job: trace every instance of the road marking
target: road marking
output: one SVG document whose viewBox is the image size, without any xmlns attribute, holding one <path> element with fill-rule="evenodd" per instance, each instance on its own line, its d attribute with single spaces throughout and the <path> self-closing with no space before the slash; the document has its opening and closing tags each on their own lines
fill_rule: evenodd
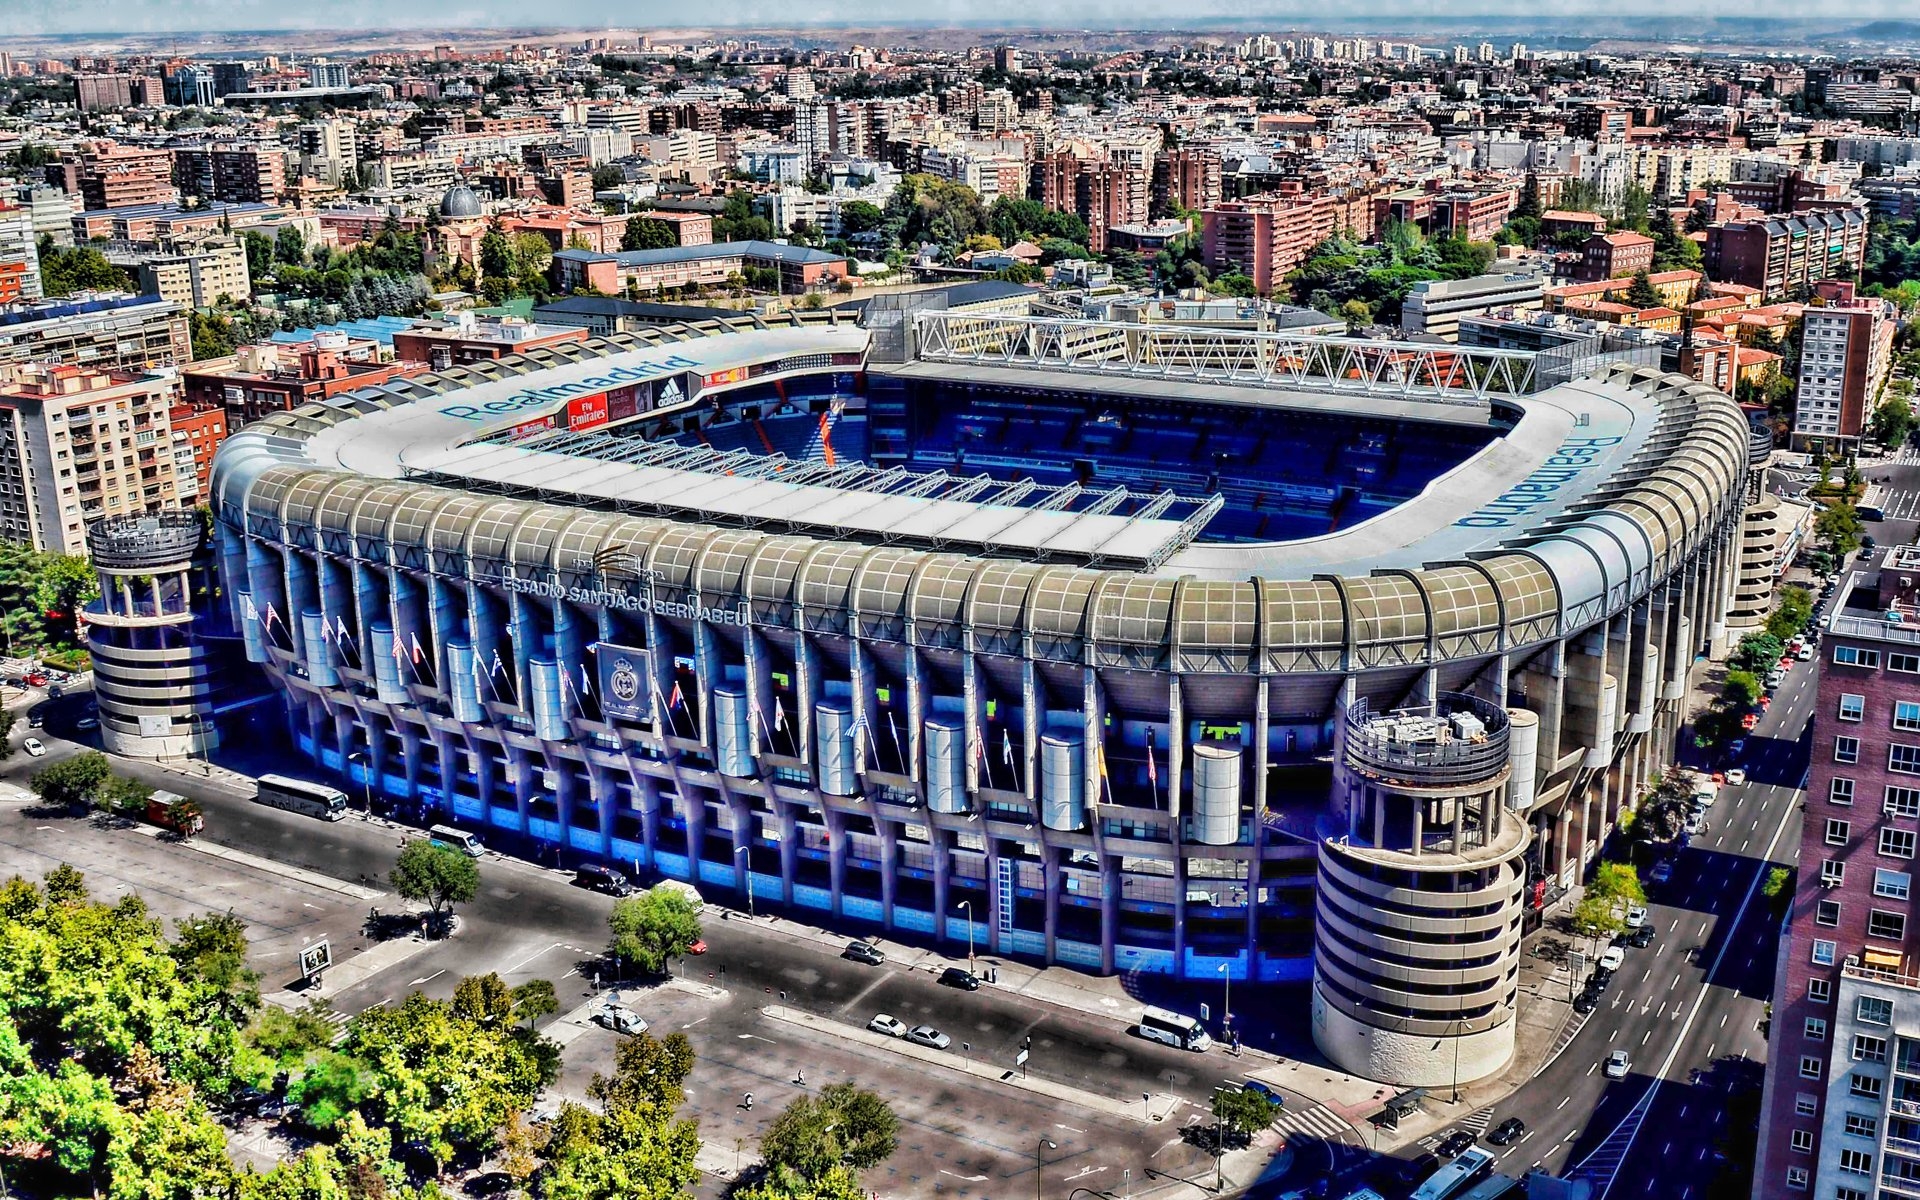
<svg viewBox="0 0 1920 1200">
<path fill-rule="evenodd" d="M 1647 1043 L 1650 1038 L 1652 1031 L 1649 1027 L 1643 1035 L 1642 1042 L 1643 1047 Z"/>
<path fill-rule="evenodd" d="M 1571 1097 L 1570 1096 L 1563 1098 L 1559 1105 L 1557 1105 L 1555 1111 L 1562 1109 L 1570 1102 Z M 1591 1066 L 1588 1074 L 1590 1075 L 1592 1071 Z"/>
<path fill-rule="evenodd" d="M 1066 1130 L 1070 1132 L 1085 1134 L 1087 1131 L 1084 1129 L 1073 1127 L 1060 1123 L 1056 1123 L 1054 1127 Z"/>
<path fill-rule="evenodd" d="M 428 983 L 446 973 L 445 969 L 441 969 L 428 976 L 414 979 L 410 981 L 408 986 L 415 987 Z"/>
<path fill-rule="evenodd" d="M 1719 1024 L 1719 1028 L 1724 1028 L 1726 1024 L 1729 1014 L 1723 1013 L 1722 1017 Z"/>
<path fill-rule="evenodd" d="M 682 1025 L 682 1029 L 689 1029 L 709 1019 L 709 1016 L 703 1016 L 691 1022 Z"/>
<path fill-rule="evenodd" d="M 1717 1047 L 1717 1042 L 1711 1043 L 1705 1057 L 1707 1061 L 1712 1062 L 1714 1051 Z M 1681 1115 L 1685 1115 L 1684 1108 Z"/>
<path fill-rule="evenodd" d="M 1650 976 L 1650 967 L 1645 971 L 1643 971 L 1643 976 L 1642 981 L 1643 983 L 1647 982 Z"/>
</svg>

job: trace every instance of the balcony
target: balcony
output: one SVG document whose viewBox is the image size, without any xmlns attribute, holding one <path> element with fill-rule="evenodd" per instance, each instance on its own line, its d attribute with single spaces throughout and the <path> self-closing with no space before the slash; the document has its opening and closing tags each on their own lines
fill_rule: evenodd
<svg viewBox="0 0 1920 1200">
<path fill-rule="evenodd" d="M 1914 1198 L 1914 1200 L 1920 1200 L 1920 1178 L 1903 1177 L 1890 1173 L 1883 1173 L 1880 1177 L 1881 1190 L 1895 1195 Z"/>
</svg>

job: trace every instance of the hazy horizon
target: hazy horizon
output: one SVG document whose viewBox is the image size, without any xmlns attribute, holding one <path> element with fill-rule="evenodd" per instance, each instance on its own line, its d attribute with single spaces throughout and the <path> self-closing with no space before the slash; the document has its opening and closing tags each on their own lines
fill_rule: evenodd
<svg viewBox="0 0 1920 1200">
<path fill-rule="evenodd" d="M 1419 25 L 1528 22 L 1543 35 L 1598 36 L 1594 28 L 1568 28 L 1574 21 L 1598 19 L 1610 26 L 1606 37 L 1631 36 L 1619 23 L 1638 19 L 1666 27 L 1678 22 L 1784 22 L 1850 26 L 1880 20 L 1914 20 L 1914 6 L 1883 0 L 1804 0 L 1798 3 L 1710 0 L 1680 9 L 1657 0 L 1569 0 L 1544 13 L 1537 4 L 1511 0 L 1432 0 L 1417 6 L 1374 0 L 1357 0 L 1332 16 L 1323 6 L 1289 4 L 1255 8 L 1228 0 L 1155 0 L 1127 5 L 1106 0 L 1061 0 L 1037 23 L 1031 4 L 981 0 L 922 7 L 904 21 L 898 5 L 877 0 L 826 0 L 799 10 L 790 4 L 750 0 L 727 8 L 724 17 L 705 10 L 700 28 L 822 29 L 849 26 L 992 26 L 1100 31 L 1221 25 L 1343 29 L 1360 23 Z M 37 36 L 134 35 L 252 32 L 467 30 L 532 28 L 673 30 L 691 28 L 685 6 L 608 0 L 579 0 L 540 11 L 539 23 L 525 4 L 496 0 L 462 0 L 410 9 L 379 0 L 334 0 L 299 6 L 251 0 L 20 0 L 0 36 L 13 41 Z"/>
</svg>

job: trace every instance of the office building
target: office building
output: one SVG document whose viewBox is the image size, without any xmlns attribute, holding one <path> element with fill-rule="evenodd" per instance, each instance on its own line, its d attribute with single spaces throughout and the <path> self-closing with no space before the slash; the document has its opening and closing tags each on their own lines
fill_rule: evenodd
<svg viewBox="0 0 1920 1200">
<path fill-rule="evenodd" d="M 43 298 L 44 292 L 39 263 L 37 232 L 33 225 L 34 212 L 27 207 L 7 205 L 0 201 L 0 264 L 16 264 L 18 268 L 15 289 L 17 293 L 15 301 L 35 302 Z"/>
<path fill-rule="evenodd" d="M 1459 341 L 1460 322 L 1463 318 L 1482 315 L 1498 310 L 1510 310 L 1515 314 L 1540 310 L 1543 303 L 1543 284 L 1539 276 L 1527 273 L 1500 275 L 1484 275 L 1455 280 L 1434 280 L 1417 282 L 1402 305 L 1401 331 L 1408 334 L 1424 334 L 1452 342 Z"/>
</svg>

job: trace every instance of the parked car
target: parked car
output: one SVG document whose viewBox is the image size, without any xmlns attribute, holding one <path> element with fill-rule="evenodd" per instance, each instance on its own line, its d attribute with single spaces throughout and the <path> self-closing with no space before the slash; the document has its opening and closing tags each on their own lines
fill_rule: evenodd
<svg viewBox="0 0 1920 1200">
<path fill-rule="evenodd" d="M 1636 905 L 1629 905 L 1626 910 L 1624 917 L 1624 927 L 1630 930 L 1639 928 L 1647 922 L 1648 912 L 1644 906 Z"/>
<path fill-rule="evenodd" d="M 1272 1086 L 1259 1079 L 1248 1078 L 1242 1081 L 1241 1087 L 1245 1090 L 1259 1094 L 1277 1106 L 1284 1106 L 1285 1102 L 1283 1095 Z"/>
<path fill-rule="evenodd" d="M 1684 821 L 1683 828 L 1684 832 L 1689 835 L 1696 835 L 1703 830 L 1705 821 L 1704 814 L 1696 811 L 1689 814 Z"/>
<path fill-rule="evenodd" d="M 1628 1052 L 1624 1049 L 1616 1049 L 1608 1054 L 1604 1062 L 1604 1073 L 1607 1078 L 1614 1079 L 1624 1078 L 1630 1072 L 1632 1064 Z"/>
<path fill-rule="evenodd" d="M 949 1049 L 952 1039 L 931 1026 L 917 1024 L 905 1034 L 905 1040 L 914 1044 L 939 1050 Z"/>
<path fill-rule="evenodd" d="M 592 1021 L 617 1033 L 637 1035 L 648 1031 L 648 1024 L 639 1014 L 624 1006 L 612 1003 L 593 1014 Z"/>
<path fill-rule="evenodd" d="M 1765 687 L 1769 689 L 1777 688 L 1786 679 L 1786 671 L 1782 668 L 1777 666 L 1768 672 L 1765 678 Z"/>
<path fill-rule="evenodd" d="M 595 865 L 585 865 L 577 868 L 573 881 L 575 885 L 608 895 L 622 897 L 632 894 L 634 890 L 633 885 L 622 875 L 605 866 Z"/>
<path fill-rule="evenodd" d="M 1494 1128 L 1487 1136 L 1487 1142 L 1496 1145 L 1505 1146 L 1519 1139 L 1526 1133 L 1527 1127 L 1524 1121 L 1517 1117 L 1509 1117 Z"/>
<path fill-rule="evenodd" d="M 1477 1139 L 1474 1133 L 1468 1130 L 1461 1129 L 1454 1131 L 1441 1140 L 1436 1150 L 1439 1155 L 1446 1158 L 1455 1158 L 1474 1145 Z"/>
<path fill-rule="evenodd" d="M 1649 882 L 1658 885 L 1663 885 L 1670 881 L 1672 876 L 1672 863 L 1664 859 L 1654 865 L 1649 874 Z"/>
<path fill-rule="evenodd" d="M 707 953 L 709 948 L 706 942 L 702 939 L 696 938 L 687 947 L 686 954 L 693 956 L 703 955 Z"/>
<path fill-rule="evenodd" d="M 968 970 L 957 967 L 948 967 L 942 971 L 939 981 L 942 985 L 968 991 L 978 990 L 981 985 L 978 977 Z"/>
<path fill-rule="evenodd" d="M 44 672 L 35 671 L 28 674 L 23 678 L 27 686 L 38 688 L 46 686 L 50 680 Z"/>
<path fill-rule="evenodd" d="M 99 724 L 98 716 L 91 712 L 87 712 L 78 717 L 74 723 L 74 729 L 83 731 L 95 729 Z"/>
<path fill-rule="evenodd" d="M 1617 971 L 1625 964 L 1625 953 L 1623 949 L 1617 946 L 1609 946 L 1600 956 L 1597 963 L 1598 969 L 1609 973 Z"/>
<path fill-rule="evenodd" d="M 907 1036 L 909 1030 L 905 1023 L 890 1014 L 881 1013 L 873 1017 L 868 1023 L 866 1028 L 870 1031 L 883 1034 L 890 1037 L 901 1038 Z"/>
<path fill-rule="evenodd" d="M 1635 948 L 1645 948 L 1653 943 L 1655 936 L 1655 929 L 1653 925 L 1647 924 L 1636 929 L 1629 931 L 1625 937 L 1626 943 Z"/>
<path fill-rule="evenodd" d="M 1795 658 L 1799 661 L 1803 662 L 1810 661 L 1814 658 L 1815 654 L 1814 648 L 1809 645 L 1804 645 L 1795 652 Z"/>
<path fill-rule="evenodd" d="M 855 941 L 848 944 L 842 955 L 848 959 L 868 965 L 883 965 L 886 960 L 884 953 L 871 944 L 863 941 Z"/>
<path fill-rule="evenodd" d="M 1734 767 L 1729 769 L 1726 773 L 1726 785 L 1736 787 L 1744 786 L 1747 781 L 1747 774 L 1743 768 Z"/>
<path fill-rule="evenodd" d="M 1600 994 L 1588 988 L 1577 995 L 1572 1006 L 1575 1012 L 1583 1014 L 1591 1013 L 1598 1006 L 1600 999 Z"/>
<path fill-rule="evenodd" d="M 38 738 L 29 736 L 23 741 L 22 747 L 29 756 L 36 757 L 44 756 L 46 752 L 45 746 Z"/>
</svg>

